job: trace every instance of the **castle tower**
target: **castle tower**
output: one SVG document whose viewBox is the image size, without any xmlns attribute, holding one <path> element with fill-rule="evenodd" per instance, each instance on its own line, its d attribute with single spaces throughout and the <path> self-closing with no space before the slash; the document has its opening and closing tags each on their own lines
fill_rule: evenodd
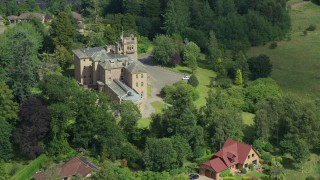
<svg viewBox="0 0 320 180">
<path fill-rule="evenodd" d="M 115 45 L 115 53 L 118 54 L 122 54 L 126 55 L 132 59 L 135 60 L 137 60 L 137 37 L 136 37 L 132 34 L 128 37 L 124 37 L 122 33 L 118 41 Z"/>
</svg>

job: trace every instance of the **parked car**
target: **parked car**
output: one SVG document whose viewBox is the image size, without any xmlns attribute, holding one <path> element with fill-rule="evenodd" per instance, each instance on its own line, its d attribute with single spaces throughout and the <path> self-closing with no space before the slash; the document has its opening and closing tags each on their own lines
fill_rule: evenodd
<svg viewBox="0 0 320 180">
<path fill-rule="evenodd" d="M 186 75 L 182 77 L 182 80 L 189 80 L 190 78 L 190 76 L 188 75 Z"/>
<path fill-rule="evenodd" d="M 189 176 L 190 180 L 195 180 L 199 179 L 199 175 L 194 173 L 193 174 L 189 174 Z"/>
</svg>

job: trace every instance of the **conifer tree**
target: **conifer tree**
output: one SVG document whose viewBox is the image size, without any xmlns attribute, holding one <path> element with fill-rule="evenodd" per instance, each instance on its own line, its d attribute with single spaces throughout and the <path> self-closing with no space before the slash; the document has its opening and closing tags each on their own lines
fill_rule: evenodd
<svg viewBox="0 0 320 180">
<path fill-rule="evenodd" d="M 240 69 L 238 69 L 236 73 L 236 75 L 234 84 L 238 85 L 242 85 L 243 84 L 242 73 Z"/>
</svg>

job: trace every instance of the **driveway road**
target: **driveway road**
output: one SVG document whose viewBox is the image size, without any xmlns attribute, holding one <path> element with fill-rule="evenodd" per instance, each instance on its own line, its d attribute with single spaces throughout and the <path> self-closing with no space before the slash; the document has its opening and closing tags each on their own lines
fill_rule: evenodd
<svg viewBox="0 0 320 180">
<path fill-rule="evenodd" d="M 163 101 L 161 97 L 161 89 L 166 85 L 171 85 L 176 82 L 182 80 L 183 74 L 173 72 L 159 66 L 156 66 L 152 64 L 152 56 L 149 54 L 145 54 L 147 55 L 139 56 L 139 60 L 138 63 L 139 63 L 148 71 L 148 75 L 149 77 L 148 81 L 151 86 L 152 91 L 150 97 L 148 97 L 147 101 L 145 104 L 145 108 L 143 112 L 142 111 L 142 116 L 143 118 L 150 117 L 151 114 L 155 112 L 155 110 L 151 105 L 152 102 L 159 101 Z"/>
<path fill-rule="evenodd" d="M 148 72 L 150 78 L 149 79 L 149 83 L 151 84 L 153 91 L 156 94 L 152 94 L 152 96 L 155 95 L 160 96 L 160 92 L 162 88 L 166 85 L 171 85 L 176 82 L 182 80 L 183 74 L 178 73 L 170 71 L 166 69 L 159 66 L 152 65 L 152 56 L 150 55 L 147 55 L 140 57 L 139 60 L 144 66 L 145 68 Z"/>
</svg>

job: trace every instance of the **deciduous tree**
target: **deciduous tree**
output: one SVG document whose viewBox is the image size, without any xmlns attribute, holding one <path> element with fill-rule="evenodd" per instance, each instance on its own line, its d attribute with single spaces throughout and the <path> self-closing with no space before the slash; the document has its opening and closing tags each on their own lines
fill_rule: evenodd
<svg viewBox="0 0 320 180">
<path fill-rule="evenodd" d="M 172 57 L 174 56 L 177 51 L 175 48 L 175 44 L 173 40 L 170 36 L 166 35 L 158 35 L 154 40 L 154 49 L 153 53 L 154 57 L 154 61 L 163 65 L 168 65 Z"/>
<path fill-rule="evenodd" d="M 177 159 L 177 154 L 174 148 L 171 140 L 167 138 L 163 138 L 161 139 L 149 139 L 147 140 L 144 154 L 143 159 L 147 170 L 150 170 L 159 172 L 176 168 L 178 164 Z"/>
<path fill-rule="evenodd" d="M 198 64 L 197 66 L 197 61 L 199 57 L 200 52 L 200 48 L 194 43 L 193 42 L 189 42 L 185 47 L 183 53 L 184 62 L 186 63 L 188 67 L 192 69 L 192 72 L 196 71 Z"/>
<path fill-rule="evenodd" d="M 41 101 L 33 97 L 31 97 L 23 103 L 20 108 L 19 115 L 20 121 L 14 133 L 14 139 L 15 143 L 19 146 L 20 151 L 25 155 L 31 159 L 36 158 L 39 154 L 43 152 L 43 148 L 38 145 L 38 142 L 43 138 L 44 138 L 48 131 L 49 121 L 50 117 L 49 116 L 49 112 L 46 106 L 42 105 Z"/>
<path fill-rule="evenodd" d="M 259 55 L 259 56 L 251 58 L 248 60 L 249 66 L 249 68 L 251 72 L 251 78 L 254 80 L 260 78 L 265 78 L 269 76 L 270 76 L 272 69 L 272 65 L 270 61 L 270 58 L 266 55 Z"/>
</svg>

